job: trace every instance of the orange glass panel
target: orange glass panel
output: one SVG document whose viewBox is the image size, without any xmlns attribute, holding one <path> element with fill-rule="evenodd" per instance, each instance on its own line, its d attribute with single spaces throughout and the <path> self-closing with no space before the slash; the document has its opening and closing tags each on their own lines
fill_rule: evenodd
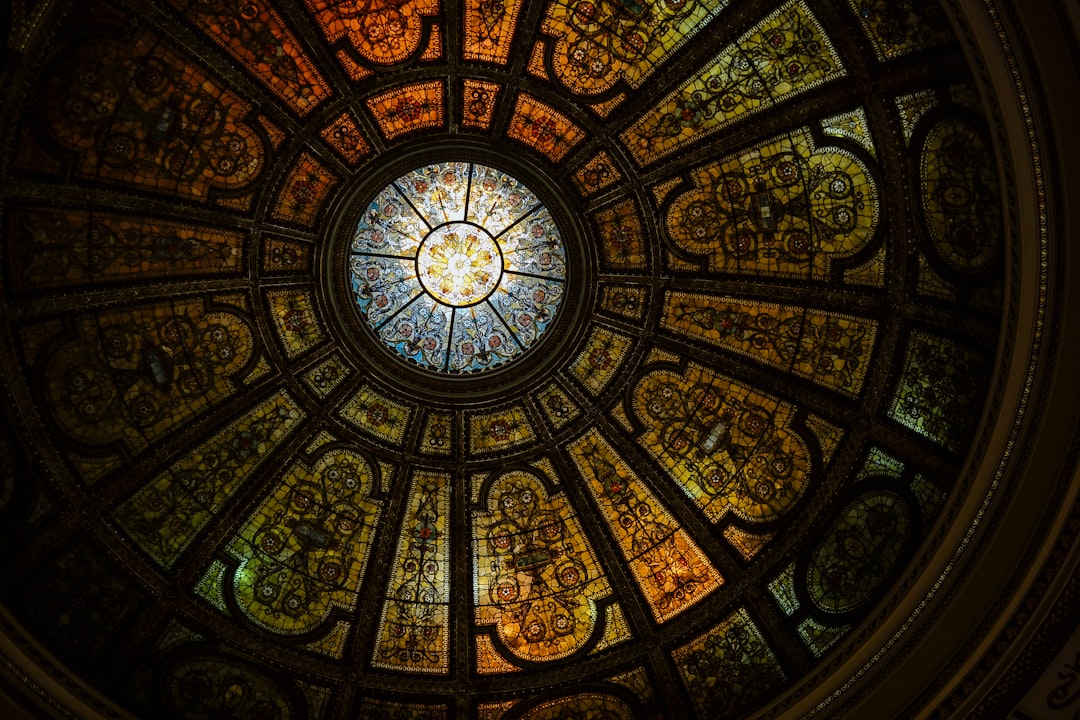
<svg viewBox="0 0 1080 720">
<path fill-rule="evenodd" d="M 362 58 L 373 64 L 388 65 L 400 62 L 414 55 L 420 46 L 424 31 L 424 17 L 438 14 L 439 0 L 399 0 L 393 3 L 382 0 L 357 0 L 351 3 L 338 0 L 305 0 L 305 4 L 313 14 L 328 41 L 332 44 L 345 37 Z"/>
<path fill-rule="evenodd" d="M 170 0 L 189 19 L 267 86 L 278 97 L 301 116 L 305 115 L 332 93 L 330 89 L 276 10 L 263 0 L 249 0 L 239 3 L 228 0 Z"/>
<path fill-rule="evenodd" d="M 356 165 L 362 157 L 371 152 L 371 146 L 364 138 L 359 128 L 357 119 L 349 110 L 340 115 L 337 119 L 321 131 L 321 136 L 333 150 L 345 160 L 349 165 Z"/>
<path fill-rule="evenodd" d="M 426 61 L 440 60 L 443 56 L 443 33 L 440 25 L 433 25 L 431 29 L 429 42 L 420 59 Z"/>
<path fill-rule="evenodd" d="M 336 55 L 348 75 L 352 81 L 356 82 L 373 76 L 374 72 L 356 62 L 346 50 L 342 49 L 337 52 Z"/>
<path fill-rule="evenodd" d="M 328 193 L 338 183 L 339 178 L 308 153 L 300 153 L 276 199 L 272 216 L 276 219 L 313 227 Z"/>
<path fill-rule="evenodd" d="M 575 146 L 585 138 L 585 131 L 565 116 L 541 101 L 522 92 L 518 97 L 507 135 L 522 142 L 548 157 L 553 162 L 558 162 Z"/>
<path fill-rule="evenodd" d="M 605 151 L 601 151 L 582 166 L 574 175 L 575 183 L 583 195 L 588 196 L 612 185 L 622 179 L 622 175 Z"/>
<path fill-rule="evenodd" d="M 501 86 L 496 83 L 466 79 L 464 83 L 463 112 L 463 122 L 465 126 L 489 129 L 495 105 Z"/>
<path fill-rule="evenodd" d="M 274 150 L 279 149 L 287 137 L 286 133 L 264 115 L 258 116 L 258 122 L 266 132 L 270 140 Z"/>
<path fill-rule="evenodd" d="M 505 65 L 516 28 L 518 17 L 522 4 L 522 0 L 467 0 L 465 10 L 465 29 L 463 55 L 465 60 L 475 60 Z"/>
<path fill-rule="evenodd" d="M 439 127 L 444 124 L 444 84 L 441 80 L 407 85 L 376 96 L 367 101 L 368 108 L 375 117 L 384 136 L 389 140 L 404 134 L 426 128 Z"/>
<path fill-rule="evenodd" d="M 591 430 L 569 446 L 570 455 L 623 554 L 657 622 L 664 622 L 700 601 L 723 583 L 723 578 L 689 535 L 640 479 L 634 471 L 599 432 Z"/>
</svg>

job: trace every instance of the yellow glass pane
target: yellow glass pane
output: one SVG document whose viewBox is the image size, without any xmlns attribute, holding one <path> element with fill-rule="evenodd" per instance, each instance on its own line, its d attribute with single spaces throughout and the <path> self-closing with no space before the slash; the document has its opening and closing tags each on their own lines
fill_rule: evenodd
<svg viewBox="0 0 1080 720">
<path fill-rule="evenodd" d="M 387 596 L 377 628 L 373 664 L 388 669 L 444 674 L 449 672 L 450 539 L 448 518 L 450 497 L 450 479 L 448 475 L 421 470 L 412 475 L 407 513 L 404 517 L 387 591 Z"/>
<path fill-rule="evenodd" d="M 775 691 L 785 683 L 786 676 L 769 644 L 744 608 L 739 608 L 708 632 L 672 652 L 675 664 L 694 704 L 703 717 L 715 718 L 740 716 L 749 708 L 774 695 Z"/>
<path fill-rule="evenodd" d="M 660 324 L 667 330 L 734 352 L 770 366 L 789 372 L 850 396 L 856 396 L 861 390 L 875 345 L 877 323 L 870 319 L 800 307 L 695 293 L 667 292 Z"/>
<path fill-rule="evenodd" d="M 863 163 L 849 152 L 835 148 L 816 149 L 808 131 L 796 131 L 760 146 L 689 172 L 694 186 L 673 198 L 664 216 L 664 229 L 677 250 L 692 256 L 705 257 L 712 271 L 750 275 L 762 274 L 821 279 L 828 279 L 833 260 L 853 256 L 870 242 L 878 225 L 878 186 Z"/>
<path fill-rule="evenodd" d="M 536 437 L 531 423 L 523 405 L 517 405 L 488 413 L 468 414 L 469 444 L 469 454 L 476 455 L 506 450 L 534 441 Z"/>
<path fill-rule="evenodd" d="M 286 393 L 280 392 L 250 410 L 191 452 L 157 475 L 118 507 L 113 516 L 114 522 L 160 566 L 171 567 L 181 554 L 269 456 L 277 446 L 296 430 L 305 415 Z"/>
<path fill-rule="evenodd" d="M 288 358 L 293 359 L 300 356 L 323 342 L 324 336 L 321 324 L 315 312 L 311 290 L 279 290 L 267 292 L 267 299 L 274 328 Z"/>
<path fill-rule="evenodd" d="M 80 315 L 73 318 L 73 335 L 62 345 L 53 349 L 46 361 L 43 374 L 45 401 L 61 431 L 79 443 L 104 446 L 119 441 L 132 450 L 140 450 L 235 393 L 239 375 L 251 358 L 253 347 L 252 331 L 247 320 L 231 312 L 207 311 L 202 301 L 188 299 Z"/>
<path fill-rule="evenodd" d="M 784 515 L 803 494 L 809 481 L 810 457 L 805 441 L 790 428 L 796 408 L 692 362 L 682 376 L 671 370 L 652 371 L 639 381 L 633 393 L 633 412 L 646 429 L 637 440 L 694 502 L 698 504 L 712 522 L 719 522 L 730 512 L 746 522 L 768 522 Z"/>
<path fill-rule="evenodd" d="M 239 609 L 257 625 L 276 633 L 299 634 L 314 630 L 328 619 L 333 608 L 355 609 L 358 589 L 364 575 L 373 536 L 379 524 L 381 506 L 370 498 L 377 486 L 370 462 L 357 452 L 342 447 L 326 451 L 311 464 L 301 461 L 293 463 L 269 490 L 265 499 L 248 518 L 226 549 L 239 563 L 230 577 Z"/>
<path fill-rule="evenodd" d="M 657 104 L 620 136 L 639 165 L 647 165 L 688 144 L 708 136 L 726 126 L 826 82 L 842 77 L 845 72 L 831 42 L 802 0 L 795 0 L 784 5 L 713 58 L 703 70 Z"/>
<path fill-rule="evenodd" d="M 493 625 L 503 646 L 520 659 L 532 661 L 556 660 L 576 652 L 590 639 L 596 629 L 598 614 L 596 601 L 608 595 L 611 591 L 572 507 L 562 494 L 552 495 L 536 473 L 520 470 L 506 473 L 493 480 L 486 494 L 485 510 L 473 514 L 475 618 L 478 626 Z"/>
<path fill-rule="evenodd" d="M 727 0 L 688 0 L 676 2 L 627 2 L 620 0 L 599 0 L 595 2 L 549 2 L 542 28 L 544 34 L 557 38 L 554 49 L 553 64 L 556 76 L 566 88 L 577 94 L 600 94 L 621 80 L 636 88 L 675 51 L 693 38 L 701 28 L 727 4 Z"/>
<path fill-rule="evenodd" d="M 340 410 L 339 415 L 352 425 L 376 437 L 398 446 L 403 442 L 414 408 L 411 404 L 392 399 L 369 383 L 364 383 L 350 398 Z"/>
<path fill-rule="evenodd" d="M 632 344 L 632 338 L 602 327 L 595 327 L 582 349 L 569 367 L 570 374 L 593 396 L 598 396 L 612 379 L 628 357 Z"/>
</svg>

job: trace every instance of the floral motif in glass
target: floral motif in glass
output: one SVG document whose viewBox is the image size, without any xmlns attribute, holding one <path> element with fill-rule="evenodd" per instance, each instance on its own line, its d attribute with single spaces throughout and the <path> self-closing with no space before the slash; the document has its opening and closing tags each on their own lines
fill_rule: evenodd
<svg viewBox="0 0 1080 720">
<path fill-rule="evenodd" d="M 448 162 L 425 166 L 402 175 L 376 195 L 357 223 L 350 247 L 349 270 L 351 286 L 364 321 L 386 345 L 407 360 L 429 370 L 453 374 L 483 372 L 518 357 L 535 345 L 554 319 L 562 299 L 567 267 L 564 245 L 553 216 L 532 191 L 502 171 L 476 164 Z"/>
</svg>

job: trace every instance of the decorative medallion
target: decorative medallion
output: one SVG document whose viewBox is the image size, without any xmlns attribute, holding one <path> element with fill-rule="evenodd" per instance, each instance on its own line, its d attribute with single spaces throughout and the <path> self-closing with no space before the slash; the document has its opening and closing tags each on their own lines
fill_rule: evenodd
<svg viewBox="0 0 1080 720">
<path fill-rule="evenodd" d="M 386 186 L 370 203 L 356 225 L 351 241 L 348 269 L 352 291 L 366 325 L 396 354 L 427 370 L 452 374 L 484 372 L 517 358 L 532 349 L 551 324 L 562 301 L 567 272 L 563 238 L 550 212 L 532 191 L 510 175 L 490 167 L 471 163 L 448 162 L 415 169 Z"/>
</svg>

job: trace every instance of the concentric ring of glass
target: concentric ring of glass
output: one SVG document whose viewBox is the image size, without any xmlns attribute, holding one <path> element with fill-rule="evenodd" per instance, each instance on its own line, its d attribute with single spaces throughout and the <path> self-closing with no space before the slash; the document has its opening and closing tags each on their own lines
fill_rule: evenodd
<svg viewBox="0 0 1080 720">
<path fill-rule="evenodd" d="M 351 242 L 348 269 L 352 290 L 365 323 L 388 348 L 407 360 L 434 372 L 455 374 L 483 372 L 517 359 L 534 346 L 553 321 L 563 297 L 566 278 L 566 256 L 562 237 L 549 210 L 529 188 L 503 171 L 476 163 L 448 162 L 419 167 L 387 185 L 371 202 L 358 221 Z"/>
</svg>

